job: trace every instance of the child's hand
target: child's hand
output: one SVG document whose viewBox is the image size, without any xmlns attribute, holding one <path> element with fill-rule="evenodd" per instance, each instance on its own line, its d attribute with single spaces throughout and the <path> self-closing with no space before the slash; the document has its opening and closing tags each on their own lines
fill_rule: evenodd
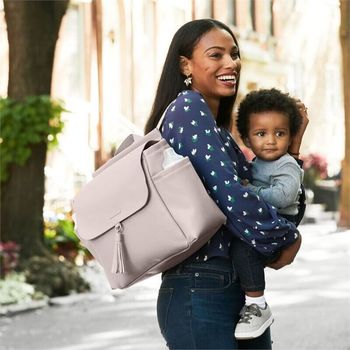
<svg viewBox="0 0 350 350">
<path fill-rule="evenodd" d="M 247 179 L 242 179 L 241 181 L 241 185 L 246 186 L 249 184 L 249 180 Z"/>
</svg>

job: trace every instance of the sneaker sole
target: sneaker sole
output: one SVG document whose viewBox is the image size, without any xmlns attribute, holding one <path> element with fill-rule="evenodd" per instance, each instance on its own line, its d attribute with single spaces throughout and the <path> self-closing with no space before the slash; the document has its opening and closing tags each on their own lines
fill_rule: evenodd
<svg viewBox="0 0 350 350">
<path fill-rule="evenodd" d="M 235 332 L 234 334 L 236 339 L 243 340 L 249 339 L 253 339 L 258 337 L 263 334 L 268 327 L 271 326 L 274 321 L 273 315 L 271 315 L 269 319 L 257 330 L 253 332 L 245 333 L 239 333 Z"/>
</svg>

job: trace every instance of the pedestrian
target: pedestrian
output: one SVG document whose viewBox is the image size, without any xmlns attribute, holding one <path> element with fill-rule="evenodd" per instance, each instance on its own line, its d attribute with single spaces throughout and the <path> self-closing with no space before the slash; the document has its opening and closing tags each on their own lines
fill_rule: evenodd
<svg viewBox="0 0 350 350">
<path fill-rule="evenodd" d="M 250 92 L 239 105 L 236 122 L 238 131 L 245 145 L 251 149 L 256 157 L 252 163 L 252 183 L 247 180 L 242 181 L 247 188 L 254 192 L 261 198 L 275 207 L 280 215 L 291 222 L 296 223 L 295 217 L 298 213 L 299 201 L 303 176 L 303 171 L 294 157 L 299 154 L 289 155 L 288 150 L 293 138 L 297 133 L 302 123 L 302 119 L 295 99 L 275 88 Z M 235 338 L 240 339 L 246 339 L 258 337 L 272 324 L 273 318 L 270 308 L 267 304 L 264 295 L 265 283 L 264 268 L 278 258 L 279 251 L 267 256 L 260 253 L 253 247 L 238 239 L 232 246 L 231 251 L 233 262 L 239 277 L 241 286 L 245 293 L 245 305 L 241 312 L 241 317 L 235 329 Z M 290 249 L 288 245 L 283 249 Z"/>
<path fill-rule="evenodd" d="M 221 22 L 211 19 L 202 19 L 185 23 L 174 35 L 163 68 L 151 113 L 145 128 L 146 133 L 156 127 L 162 115 L 166 111 L 161 128 L 162 135 L 179 155 L 188 156 L 208 192 L 227 217 L 227 223 L 197 252 L 183 262 L 163 274 L 157 302 L 157 313 L 160 329 L 170 349 L 271 349 L 271 340 L 269 327 L 259 338 L 237 341 L 234 336 L 234 329 L 240 317 L 239 313 L 243 306 L 245 299 L 230 257 L 230 246 L 235 243 L 234 237 L 238 237 L 262 252 L 271 253 L 288 242 L 291 249 L 282 251 L 276 263 L 283 266 L 292 262 L 301 244 L 301 237 L 294 224 L 280 217 L 274 208 L 253 192 L 241 185 L 240 179 L 252 180 L 250 165 L 229 132 L 232 124 L 232 110 L 236 98 L 239 81 L 241 65 L 238 43 L 231 30 Z M 298 153 L 305 125 L 294 138 L 289 148 L 291 153 Z"/>
</svg>

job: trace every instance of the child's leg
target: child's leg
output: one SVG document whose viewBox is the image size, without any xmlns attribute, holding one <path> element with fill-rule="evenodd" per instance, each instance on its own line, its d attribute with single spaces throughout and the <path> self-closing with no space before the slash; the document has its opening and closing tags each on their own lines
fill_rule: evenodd
<svg viewBox="0 0 350 350">
<path fill-rule="evenodd" d="M 238 274 L 242 288 L 245 293 L 245 304 L 240 313 L 241 317 L 235 329 L 235 337 L 238 339 L 249 339 L 258 337 L 273 323 L 273 317 L 270 309 L 265 300 L 264 293 L 265 286 L 264 267 L 265 266 L 263 260 L 257 251 L 245 243 L 237 239 L 233 241 L 231 251 L 233 263 Z"/>
<path fill-rule="evenodd" d="M 253 298 L 256 297 L 260 297 L 264 295 L 265 284 L 264 267 L 264 263 L 262 259 L 260 254 L 253 248 L 246 243 L 238 239 L 233 239 L 231 246 L 231 254 L 233 262 L 234 267 L 238 275 L 242 289 L 246 295 Z"/>
</svg>

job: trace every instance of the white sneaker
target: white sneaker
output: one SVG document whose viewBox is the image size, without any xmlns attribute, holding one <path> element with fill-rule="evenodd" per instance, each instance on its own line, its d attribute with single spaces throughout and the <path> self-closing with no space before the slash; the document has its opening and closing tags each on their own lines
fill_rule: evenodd
<svg viewBox="0 0 350 350">
<path fill-rule="evenodd" d="M 263 334 L 266 329 L 273 323 L 274 319 L 270 309 L 267 303 L 264 309 L 255 304 L 248 305 L 244 305 L 240 313 L 241 318 L 237 324 L 234 335 L 235 335 L 236 339 L 249 339 L 256 338 Z"/>
</svg>

